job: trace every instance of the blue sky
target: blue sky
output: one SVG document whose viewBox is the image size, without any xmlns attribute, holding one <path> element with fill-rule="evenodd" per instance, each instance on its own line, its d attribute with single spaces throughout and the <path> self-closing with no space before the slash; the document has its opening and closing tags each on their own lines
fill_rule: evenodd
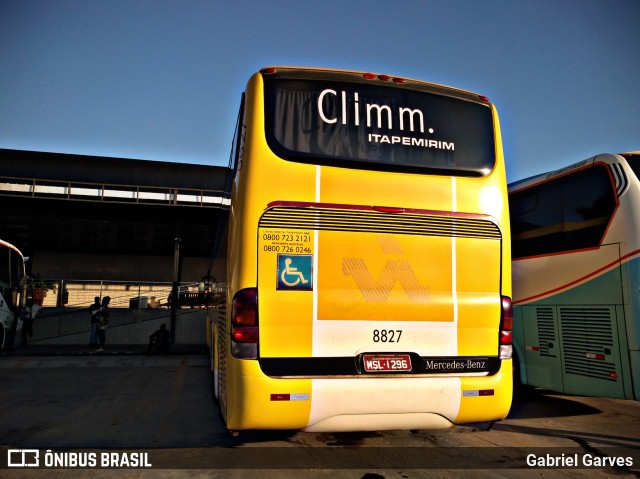
<svg viewBox="0 0 640 479">
<path fill-rule="evenodd" d="M 0 148 L 18 149 L 217 165 L 227 165 L 240 95 L 250 75 L 266 65 L 297 65 L 365 70 L 446 84 L 487 95 L 499 110 L 509 182 L 601 153 L 640 150 L 640 0 L 623 0 L 301 0 L 0 0 Z"/>
</svg>

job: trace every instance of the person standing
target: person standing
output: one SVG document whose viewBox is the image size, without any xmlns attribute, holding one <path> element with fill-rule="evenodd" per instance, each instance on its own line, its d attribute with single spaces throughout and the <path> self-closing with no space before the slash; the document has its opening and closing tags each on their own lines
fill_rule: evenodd
<svg viewBox="0 0 640 479">
<path fill-rule="evenodd" d="M 96 296 L 94 299 L 94 303 L 89 307 L 91 326 L 90 341 L 89 346 L 93 347 L 97 347 L 99 344 L 97 328 L 98 317 L 101 305 L 100 302 L 100 297 Z"/>
<path fill-rule="evenodd" d="M 106 340 L 106 330 L 109 324 L 110 311 L 108 306 L 110 302 L 110 296 L 105 296 L 102 301 L 102 304 L 99 310 L 98 318 L 97 323 L 97 330 L 99 341 L 99 346 L 96 351 L 104 351 L 104 348 Z"/>
<path fill-rule="evenodd" d="M 22 332 L 21 330 L 22 342 L 25 346 L 27 343 L 27 337 L 33 337 L 33 322 L 41 307 L 30 298 L 26 303 L 24 310 Z"/>
</svg>

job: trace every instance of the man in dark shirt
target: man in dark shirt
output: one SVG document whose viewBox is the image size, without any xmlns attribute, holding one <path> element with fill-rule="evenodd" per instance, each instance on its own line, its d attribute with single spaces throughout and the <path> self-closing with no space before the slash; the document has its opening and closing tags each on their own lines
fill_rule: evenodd
<svg viewBox="0 0 640 479">
<path fill-rule="evenodd" d="M 99 310 L 101 305 L 99 296 L 94 297 L 94 302 L 89 308 L 91 320 L 91 328 L 90 341 L 89 346 L 96 347 L 99 345 L 97 330 L 97 323 Z"/>
</svg>

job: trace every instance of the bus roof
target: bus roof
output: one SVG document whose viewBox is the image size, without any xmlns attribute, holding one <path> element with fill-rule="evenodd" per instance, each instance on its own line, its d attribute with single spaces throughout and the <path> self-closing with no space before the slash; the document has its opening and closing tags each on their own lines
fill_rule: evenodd
<svg viewBox="0 0 640 479">
<path fill-rule="evenodd" d="M 620 156 L 636 155 L 640 154 L 640 152 L 628 152 L 630 153 L 611 154 L 605 153 L 596 155 L 585 160 L 580 161 L 561 168 L 529 177 L 513 182 L 508 185 L 508 189 L 509 193 L 515 192 L 529 187 L 554 177 L 563 175 L 571 171 L 592 165 L 595 161 L 611 163 L 616 163 L 620 161 Z"/>
<path fill-rule="evenodd" d="M 22 253 L 16 246 L 12 245 L 12 244 L 0 239 L 0 244 L 2 247 L 6 247 L 10 249 L 12 249 L 23 257 L 23 255 Z"/>
<path fill-rule="evenodd" d="M 473 92 L 457 88 L 431 82 L 392 75 L 382 74 L 377 73 L 342 69 L 316 68 L 312 67 L 278 66 L 269 66 L 261 69 L 259 73 L 266 74 L 284 74 L 290 78 L 303 77 L 311 73 L 322 78 L 337 80 L 366 83 L 372 81 L 378 81 L 386 83 L 392 86 L 403 86 L 438 94 L 442 94 L 459 98 L 464 100 L 487 104 L 491 104 L 489 98 L 483 95 Z"/>
</svg>

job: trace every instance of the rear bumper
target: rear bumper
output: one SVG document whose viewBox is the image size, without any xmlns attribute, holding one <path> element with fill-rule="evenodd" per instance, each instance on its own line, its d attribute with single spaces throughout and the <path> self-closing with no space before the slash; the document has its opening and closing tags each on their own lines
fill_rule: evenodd
<svg viewBox="0 0 640 479">
<path fill-rule="evenodd" d="M 224 414 L 229 430 L 258 429 L 297 429 L 333 432 L 342 431 L 427 429 L 448 427 L 454 424 L 493 421 L 505 418 L 511 405 L 512 389 L 511 360 L 503 360 L 499 371 L 495 375 L 464 377 L 446 376 L 378 377 L 366 376 L 343 378 L 272 378 L 264 375 L 257 361 L 231 360 L 228 365 Z"/>
</svg>

